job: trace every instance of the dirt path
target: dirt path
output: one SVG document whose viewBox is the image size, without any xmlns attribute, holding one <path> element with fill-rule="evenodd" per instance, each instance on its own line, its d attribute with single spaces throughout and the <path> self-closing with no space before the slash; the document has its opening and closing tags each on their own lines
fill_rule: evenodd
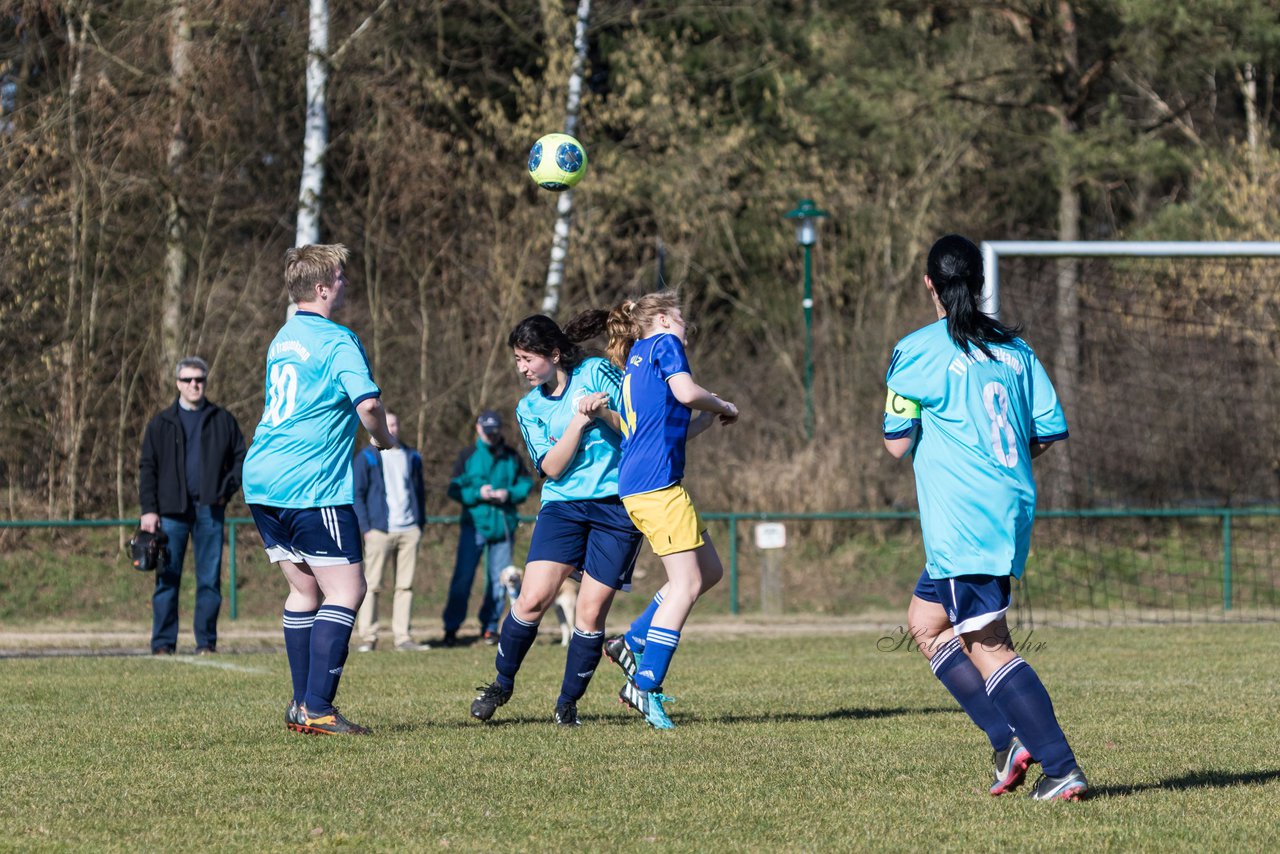
<svg viewBox="0 0 1280 854">
<path fill-rule="evenodd" d="M 126 623 L 66 624 L 49 622 L 0 630 L 0 658 L 81 655 L 143 655 L 149 653 L 150 627 Z M 887 614 L 855 617 L 712 617 L 705 620 L 694 619 L 685 629 L 685 636 L 720 638 L 748 635 L 764 637 L 831 635 L 843 636 L 878 632 L 889 633 L 896 631 L 901 624 Z M 243 620 L 222 620 L 219 626 L 219 648 L 222 653 L 237 653 L 277 651 L 283 649 L 279 625 L 273 620 Z M 191 653 L 193 649 L 188 626 L 183 626 L 179 652 Z M 550 639 L 559 635 L 554 620 L 544 621 L 541 633 Z M 479 640 L 464 629 L 461 640 L 465 644 Z M 425 636 L 428 641 L 435 640 L 434 632 Z"/>
</svg>

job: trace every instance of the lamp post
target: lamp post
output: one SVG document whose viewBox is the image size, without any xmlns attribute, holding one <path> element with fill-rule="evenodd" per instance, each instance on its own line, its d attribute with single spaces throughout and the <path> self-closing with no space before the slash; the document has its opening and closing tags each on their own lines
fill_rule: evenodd
<svg viewBox="0 0 1280 854">
<path fill-rule="evenodd" d="M 804 291 L 803 304 L 805 327 L 805 354 L 804 377 L 805 399 L 805 429 L 807 438 L 812 440 L 814 431 L 812 311 L 813 304 L 812 295 L 811 250 L 817 239 L 817 221 L 830 215 L 817 207 L 811 199 L 801 199 L 794 209 L 785 214 L 784 218 L 796 221 L 796 241 L 804 250 Z"/>
</svg>

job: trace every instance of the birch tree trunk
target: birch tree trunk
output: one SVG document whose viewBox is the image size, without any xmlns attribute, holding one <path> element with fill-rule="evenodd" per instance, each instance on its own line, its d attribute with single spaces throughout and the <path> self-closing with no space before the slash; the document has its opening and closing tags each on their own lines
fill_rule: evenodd
<svg viewBox="0 0 1280 854">
<path fill-rule="evenodd" d="M 67 127 L 68 149 L 72 166 L 70 173 L 69 213 L 70 221 L 66 304 L 59 353 L 62 368 L 56 415 L 58 426 L 52 431 L 57 440 L 49 444 L 47 516 L 54 519 L 57 506 L 57 486 L 63 486 L 68 496 L 67 518 L 74 518 L 76 496 L 79 489 L 78 455 L 83 427 L 76 408 L 78 400 L 77 369 L 82 367 L 79 345 L 84 302 L 89 183 L 86 178 L 88 156 L 82 146 L 79 109 L 83 86 L 86 45 L 91 9 L 86 6 L 78 16 L 68 15 L 66 22 L 67 42 L 72 57 L 72 72 L 67 91 Z"/>
<path fill-rule="evenodd" d="M 1256 68 L 1253 63 L 1245 63 L 1236 73 L 1237 81 L 1243 97 L 1246 121 L 1246 140 L 1250 178 L 1255 181 L 1258 179 L 1263 138 L 1258 108 L 1258 93 Z"/>
<path fill-rule="evenodd" d="M 187 109 L 189 94 L 191 33 L 187 0 L 173 0 L 170 12 L 169 54 L 171 66 L 170 99 L 173 121 L 166 160 L 168 176 L 166 228 L 166 244 L 161 316 L 163 357 L 166 365 L 174 365 L 182 355 L 181 351 L 185 344 L 182 304 L 188 261 L 186 246 L 188 219 L 180 188 L 188 151 Z"/>
<path fill-rule="evenodd" d="M 541 310 L 546 316 L 555 317 L 559 309 L 561 288 L 567 251 L 573 204 L 573 190 L 567 190 L 559 194 L 557 201 L 557 214 L 550 260 Z M 590 12 L 590 0 L 579 0 L 576 18 L 573 59 L 570 72 L 564 132 L 572 137 L 576 132 L 582 84 L 582 75 L 587 53 L 587 29 Z"/>
<path fill-rule="evenodd" d="M 295 241 L 295 247 L 319 243 L 321 203 L 324 178 L 324 156 L 328 140 L 328 125 L 326 105 L 329 41 L 329 13 L 328 0 L 310 0 L 309 27 L 309 41 L 306 74 L 306 114 L 303 145 L 303 160 Z"/>
</svg>

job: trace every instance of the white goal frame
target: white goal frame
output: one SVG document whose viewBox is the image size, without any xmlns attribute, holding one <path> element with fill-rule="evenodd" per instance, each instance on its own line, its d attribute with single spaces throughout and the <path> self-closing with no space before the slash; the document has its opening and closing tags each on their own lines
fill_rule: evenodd
<svg viewBox="0 0 1280 854">
<path fill-rule="evenodd" d="M 981 245 L 985 278 L 982 297 L 982 308 L 985 313 L 998 318 L 1000 306 L 999 259 L 1003 256 L 1030 256 L 1063 258 L 1082 257 L 1280 257 L 1280 242 L 1207 242 L 1147 241 L 984 241 Z"/>
</svg>

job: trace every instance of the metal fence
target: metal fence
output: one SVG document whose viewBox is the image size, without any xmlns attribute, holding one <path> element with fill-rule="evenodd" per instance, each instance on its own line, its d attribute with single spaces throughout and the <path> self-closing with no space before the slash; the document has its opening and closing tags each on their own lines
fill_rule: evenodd
<svg viewBox="0 0 1280 854">
<path fill-rule="evenodd" d="M 1272 556 L 1280 553 L 1280 507 L 1220 508 L 1047 510 L 1037 513 L 1037 583 L 1019 585 L 1014 608 L 1034 608 L 1064 621 L 1107 623 L 1116 621 L 1185 622 L 1200 618 L 1280 619 L 1280 566 Z M 793 522 L 802 526 L 825 522 L 886 523 L 915 522 L 917 512 L 847 512 L 757 513 L 713 512 L 703 514 L 705 521 L 723 523 L 727 529 L 728 610 L 732 615 L 742 613 L 741 581 L 745 534 L 750 523 Z M 226 518 L 229 618 L 238 617 L 238 527 L 253 524 L 251 517 Z M 0 529 L 136 527 L 137 519 L 0 521 Z M 427 525 L 457 525 L 458 516 L 430 516 Z M 1142 543 L 1154 528 L 1164 531 L 1160 546 Z M 1192 529 L 1173 537 L 1170 525 Z M 1101 533 L 1102 524 L 1112 528 L 1109 534 Z M 1184 544 L 1172 549 L 1166 544 L 1175 541 Z"/>
</svg>

